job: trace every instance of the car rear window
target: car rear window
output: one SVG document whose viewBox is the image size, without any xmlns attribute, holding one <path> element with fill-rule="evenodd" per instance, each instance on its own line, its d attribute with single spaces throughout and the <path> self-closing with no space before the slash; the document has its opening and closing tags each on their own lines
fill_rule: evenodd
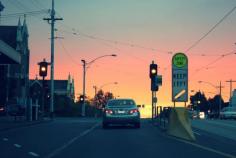
<svg viewBox="0 0 236 158">
<path fill-rule="evenodd" d="M 112 100 L 108 102 L 108 106 L 135 106 L 135 102 L 132 100 Z"/>
</svg>

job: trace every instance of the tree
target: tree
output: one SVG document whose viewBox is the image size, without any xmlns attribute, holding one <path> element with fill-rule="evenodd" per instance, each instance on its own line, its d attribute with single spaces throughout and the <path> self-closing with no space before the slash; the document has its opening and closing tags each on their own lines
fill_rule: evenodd
<svg viewBox="0 0 236 158">
<path fill-rule="evenodd" d="M 209 110 L 209 104 L 207 99 L 204 93 L 202 93 L 199 91 L 200 92 L 196 92 L 193 96 L 190 96 L 191 107 L 192 109 L 201 111 L 206 112 Z"/>
<path fill-rule="evenodd" d="M 214 97 L 209 99 L 210 109 L 209 107 L 210 111 L 213 111 L 218 112 L 219 110 L 219 106 L 221 101 L 221 109 L 225 107 L 226 106 L 228 105 L 226 104 L 225 104 L 223 99 L 224 98 L 220 97 L 220 95 L 215 95 Z"/>
<path fill-rule="evenodd" d="M 99 90 L 96 95 L 93 101 L 93 105 L 94 104 L 96 108 L 100 109 L 104 108 L 104 107 L 107 103 L 107 101 L 114 98 L 114 97 L 113 93 L 109 92 L 104 93 L 102 90 Z"/>
</svg>

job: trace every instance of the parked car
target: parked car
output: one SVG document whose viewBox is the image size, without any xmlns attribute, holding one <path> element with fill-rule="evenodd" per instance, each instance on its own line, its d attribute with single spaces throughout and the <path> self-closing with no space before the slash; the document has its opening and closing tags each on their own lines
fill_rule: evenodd
<svg viewBox="0 0 236 158">
<path fill-rule="evenodd" d="M 17 104 L 9 104 L 7 110 L 8 115 L 13 116 L 21 116 L 25 115 L 25 111 L 26 111 L 24 106 Z"/>
<path fill-rule="evenodd" d="M 210 111 L 212 112 L 208 112 L 207 117 L 208 119 L 212 119 L 219 118 L 219 112 L 217 111 Z"/>
<path fill-rule="evenodd" d="M 220 118 L 223 119 L 236 119 L 236 108 L 234 107 L 226 107 L 222 109 L 220 113 Z"/>
<path fill-rule="evenodd" d="M 121 125 L 133 124 L 135 128 L 140 128 L 140 113 L 137 106 L 136 105 L 135 101 L 132 99 L 112 99 L 111 101 L 110 99 L 105 107 L 103 115 L 103 128 L 107 128 L 110 124 L 123 124 Z"/>
</svg>

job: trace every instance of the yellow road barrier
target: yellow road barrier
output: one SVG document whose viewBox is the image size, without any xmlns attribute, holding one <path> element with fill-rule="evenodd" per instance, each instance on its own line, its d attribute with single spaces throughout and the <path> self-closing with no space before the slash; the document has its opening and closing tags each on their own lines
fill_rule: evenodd
<svg viewBox="0 0 236 158">
<path fill-rule="evenodd" d="M 187 109 L 183 107 L 178 107 L 171 109 L 171 111 L 169 117 L 169 121 L 167 129 L 167 134 L 169 134 L 169 135 L 184 139 L 191 141 L 195 141 L 196 139 L 194 135 L 191 127 L 191 123 L 189 118 Z"/>
</svg>

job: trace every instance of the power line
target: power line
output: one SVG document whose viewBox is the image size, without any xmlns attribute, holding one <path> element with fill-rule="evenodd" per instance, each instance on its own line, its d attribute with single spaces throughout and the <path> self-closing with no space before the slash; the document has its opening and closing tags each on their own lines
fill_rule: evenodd
<svg viewBox="0 0 236 158">
<path fill-rule="evenodd" d="M 188 52 L 195 47 L 205 38 L 213 31 L 217 28 L 216 27 L 220 25 L 229 15 L 233 13 L 233 12 L 236 8 L 236 6 L 234 7 L 228 12 L 227 13 L 227 14 L 223 16 L 223 18 L 218 21 L 210 30 L 203 35 L 200 39 L 195 42 L 187 49 L 186 50 L 185 52 L 187 53 Z"/>
<path fill-rule="evenodd" d="M 232 51 L 228 53 L 220 55 L 219 57 L 205 65 L 206 66 L 202 66 L 201 68 L 195 70 L 194 75 L 203 70 L 204 69 L 210 68 L 208 67 L 214 64 L 223 59 L 224 57 L 236 54 L 236 53 L 235 49 L 234 51 Z"/>
<path fill-rule="evenodd" d="M 40 10 L 38 11 L 23 12 L 10 14 L 5 14 L 1 15 L 1 19 L 2 18 L 17 17 L 25 15 L 33 15 L 31 16 L 35 15 L 47 13 L 49 13 L 50 10 Z"/>
<path fill-rule="evenodd" d="M 65 54 L 69 57 L 74 64 L 76 64 L 76 66 L 80 65 L 80 63 L 79 63 L 75 60 L 74 59 L 68 51 L 62 41 L 63 40 L 58 40 L 60 44 L 63 49 Z"/>
<path fill-rule="evenodd" d="M 108 42 L 115 45 L 122 45 L 127 46 L 133 48 L 139 48 L 151 51 L 153 52 L 154 51 L 160 53 L 170 54 L 170 51 L 166 51 L 155 48 L 143 46 L 138 44 L 131 43 L 115 40 L 108 39 L 92 35 L 87 34 L 80 31 L 78 31 L 72 28 L 71 30 L 71 28 L 69 29 L 70 31 L 65 30 L 61 30 L 59 31 L 63 32 L 76 36 L 80 36 L 94 40 L 96 40 Z M 65 26 L 68 28 L 69 28 L 68 26 L 64 25 Z"/>
</svg>

